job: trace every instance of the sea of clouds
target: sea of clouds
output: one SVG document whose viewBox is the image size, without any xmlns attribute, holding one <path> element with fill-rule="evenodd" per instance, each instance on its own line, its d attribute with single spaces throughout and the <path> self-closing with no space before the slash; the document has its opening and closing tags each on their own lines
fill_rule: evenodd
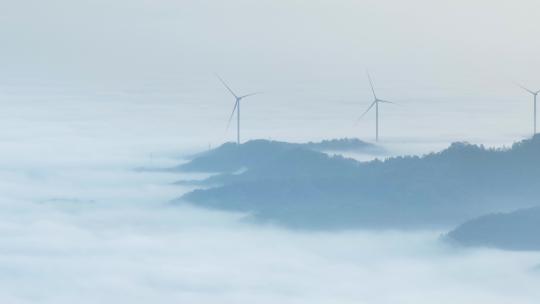
<svg viewBox="0 0 540 304">
<path fill-rule="evenodd" d="M 234 101 L 213 75 L 219 72 L 240 95 L 259 90 L 265 93 L 242 104 L 243 139 L 261 138 L 300 141 L 347 137 L 374 138 L 374 113 L 353 124 L 373 100 L 364 71 L 370 68 L 379 97 L 399 103 L 381 108 L 381 135 L 390 155 L 426 153 L 446 147 L 451 141 L 464 140 L 498 147 L 529 136 L 532 128 L 532 99 L 511 82 L 516 81 L 528 86 L 536 85 L 540 40 L 530 39 L 538 33 L 536 0 L 501 2 L 479 0 L 442 3 L 427 0 L 401 1 L 287 1 L 283 0 L 179 1 L 120 0 L 116 1 L 22 0 L 3 3 L 0 13 L 0 187 L 0 303 L 262 303 L 417 303 L 537 303 L 540 296 L 539 253 L 454 248 L 440 241 L 441 231 L 362 231 L 322 232 L 296 231 L 245 222 L 242 214 L 221 213 L 170 202 L 191 188 L 173 185 L 175 181 L 196 176 L 135 170 L 142 167 L 166 168 L 179 164 L 189 155 L 234 139 L 234 130 L 224 131 Z M 349 155 L 363 160 L 371 157 Z"/>
<path fill-rule="evenodd" d="M 183 102 L 181 96 L 162 94 L 153 98 L 150 94 L 110 91 L 96 94 L 62 85 L 48 85 L 44 87 L 5 87 L 2 96 L 0 146 L 0 303 L 159 303 L 170 302 L 193 303 L 536 303 L 540 295 L 540 275 L 534 269 L 540 262 L 540 254 L 454 248 L 440 241 L 441 231 L 364 231 L 316 232 L 288 230 L 281 227 L 255 225 L 243 220 L 243 215 L 210 211 L 170 202 L 192 189 L 172 184 L 179 179 L 196 177 L 176 173 L 142 172 L 136 169 L 142 167 L 165 168 L 181 163 L 186 155 L 208 148 L 203 138 L 220 128 L 224 139 L 234 134 L 224 132 L 222 115 L 202 104 Z M 394 141 L 402 150 L 417 151 L 417 143 L 407 146 Z M 206 128 L 199 120 L 206 115 L 213 119 Z M 434 147 L 427 140 L 422 149 Z"/>
</svg>

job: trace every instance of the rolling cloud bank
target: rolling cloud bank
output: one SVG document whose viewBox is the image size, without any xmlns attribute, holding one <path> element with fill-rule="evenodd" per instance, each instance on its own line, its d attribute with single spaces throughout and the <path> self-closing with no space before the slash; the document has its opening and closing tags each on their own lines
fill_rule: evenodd
<svg viewBox="0 0 540 304">
<path fill-rule="evenodd" d="M 179 105 L 165 103 L 158 107 L 146 102 L 133 103 L 127 117 L 115 116 L 128 104 L 116 95 L 110 95 L 96 109 L 93 105 L 72 107 L 59 96 L 54 94 L 55 102 L 34 101 L 34 97 L 19 96 L 20 104 L 6 107 L 4 122 L 14 133 L 3 135 L 0 212 L 2 241 L 0 247 L 0 301 L 8 303 L 138 303 L 176 301 L 204 303 L 329 303 L 433 303 L 482 303 L 533 303 L 540 295 L 537 288 L 540 278 L 534 267 L 540 263 L 540 255 L 534 252 L 516 252 L 477 248 L 465 249 L 440 240 L 445 229 L 368 231 L 360 230 L 328 231 L 291 230 L 281 226 L 253 223 L 245 213 L 213 211 L 174 202 L 177 198 L 196 189 L 208 177 L 221 182 L 230 180 L 222 176 L 165 170 L 141 171 L 134 168 L 174 168 L 181 160 L 177 155 L 190 155 L 198 149 L 185 138 L 184 149 L 178 152 L 176 129 L 147 118 L 149 107 L 162 120 Z M 282 155 L 286 161 L 290 152 L 305 161 L 332 168 L 382 167 L 406 161 L 422 162 L 423 157 L 363 164 L 296 146 L 287 146 Z M 509 151 L 485 151 L 476 147 L 460 146 L 453 148 L 501 157 Z M 40 124 L 21 128 L 21 122 L 40 119 Z M 302 177 L 300 167 L 291 167 L 289 172 Z M 245 179 L 250 171 L 249 167 L 244 173 L 233 177 Z M 143 136 L 139 134 L 154 133 L 157 127 L 159 136 Z M 444 153 L 428 157 L 445 160 Z M 196 157 L 188 157 L 184 164 L 195 161 Z M 179 186 L 177 180 L 193 181 Z M 280 172 L 286 165 L 285 161 L 274 173 Z M 237 166 L 226 170 L 235 174 Z M 46 136 L 55 129 L 55 137 Z"/>
</svg>

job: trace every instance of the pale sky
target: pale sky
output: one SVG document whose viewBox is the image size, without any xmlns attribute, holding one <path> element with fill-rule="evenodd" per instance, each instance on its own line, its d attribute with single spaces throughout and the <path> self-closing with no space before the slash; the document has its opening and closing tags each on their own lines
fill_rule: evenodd
<svg viewBox="0 0 540 304">
<path fill-rule="evenodd" d="M 538 2 L 533 0 L 505 1 L 437 1 L 419 0 L 405 1 L 288 1 L 275 0 L 271 1 L 209 1 L 135 0 L 125 1 L 21 0 L 2 2 L 0 9 L 1 64 L 6 73 L 40 72 L 62 78 L 95 73 L 100 76 L 152 79 L 157 75 L 175 78 L 217 70 L 235 70 L 261 78 L 304 77 L 314 75 L 323 78 L 334 77 L 338 82 L 343 75 L 355 75 L 366 67 L 391 74 L 396 81 L 411 79 L 422 84 L 433 78 L 458 82 L 456 78 L 480 82 L 479 76 L 507 77 L 534 84 L 540 63 L 536 56 L 540 51 L 540 41 L 536 39 L 538 26 Z"/>
<path fill-rule="evenodd" d="M 143 94 L 173 92 L 180 102 L 189 101 L 217 112 L 209 119 L 216 119 L 216 127 L 208 134 L 218 134 L 209 141 L 218 142 L 232 106 L 231 100 L 213 75 L 219 72 L 238 92 L 265 91 L 255 102 L 246 106 L 246 135 L 250 138 L 289 138 L 306 137 L 311 127 L 307 123 L 275 135 L 276 125 L 283 126 L 282 116 L 291 126 L 306 118 L 329 124 L 322 137 L 345 135 L 372 136 L 373 117 L 368 117 L 356 130 L 351 126 L 371 101 L 365 70 L 371 70 L 379 94 L 405 107 L 383 109 L 383 134 L 401 138 L 446 136 L 452 139 L 489 137 L 493 133 L 510 139 L 530 135 L 532 99 L 515 86 L 514 81 L 540 90 L 539 67 L 540 41 L 537 37 L 540 20 L 537 14 L 540 6 L 535 0 L 503 1 L 439 1 L 417 0 L 406 1 L 344 0 L 305 1 L 275 0 L 250 1 L 242 0 L 223 1 L 121 0 L 114 1 L 20 0 L 3 2 L 0 8 L 0 79 L 6 84 L 67 83 L 94 93 L 95 88 L 111 91 L 128 89 Z M 260 116 L 276 120 L 257 127 Z M 178 109 L 184 112 L 194 110 L 192 104 Z"/>
</svg>

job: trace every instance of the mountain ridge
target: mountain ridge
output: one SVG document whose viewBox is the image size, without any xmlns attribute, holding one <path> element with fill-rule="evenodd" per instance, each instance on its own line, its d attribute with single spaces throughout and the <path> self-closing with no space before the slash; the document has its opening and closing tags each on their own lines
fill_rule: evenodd
<svg viewBox="0 0 540 304">
<path fill-rule="evenodd" d="M 278 222 L 287 225 L 320 228 L 353 227 L 384 228 L 423 227 L 456 225 L 465 220 L 491 212 L 534 206 L 534 198 L 540 194 L 540 167 L 537 161 L 540 154 L 540 135 L 517 143 L 508 148 L 493 149 L 466 143 L 455 143 L 443 151 L 422 156 L 406 156 L 363 162 L 304 149 L 293 149 L 274 154 L 263 161 L 254 162 L 244 171 L 238 174 L 219 174 L 204 181 L 217 186 L 207 189 L 200 189 L 187 193 L 181 199 L 203 207 L 246 212 L 261 220 Z M 266 153 L 263 149 L 253 153 Z"/>
</svg>

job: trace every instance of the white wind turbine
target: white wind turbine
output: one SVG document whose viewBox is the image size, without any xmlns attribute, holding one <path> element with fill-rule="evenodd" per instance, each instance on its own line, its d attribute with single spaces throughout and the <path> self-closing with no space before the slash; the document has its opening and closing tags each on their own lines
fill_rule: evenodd
<svg viewBox="0 0 540 304">
<path fill-rule="evenodd" d="M 240 142 L 240 104 L 243 99 L 253 95 L 260 94 L 260 92 L 253 93 L 241 96 L 236 95 L 233 91 L 219 75 L 216 75 L 217 77 L 228 90 L 234 97 L 236 99 L 233 110 L 229 119 L 227 126 L 227 130 L 229 129 L 231 122 L 235 112 L 236 112 L 237 116 L 237 143 L 239 146 Z"/>
<path fill-rule="evenodd" d="M 534 115 L 533 113 L 534 119 L 534 131 L 533 135 L 536 135 L 537 131 L 537 97 L 540 92 L 540 90 L 536 91 L 533 91 L 523 86 L 518 84 L 518 86 L 522 88 L 524 90 L 533 95 L 534 101 Z"/>
<path fill-rule="evenodd" d="M 383 100 L 378 98 L 375 92 L 372 80 L 370 75 L 369 72 L 367 74 L 370 84 L 374 99 L 372 103 L 364 113 L 360 116 L 359 120 L 362 118 L 375 106 L 376 122 L 376 140 L 378 143 L 379 139 L 379 104 L 382 103 L 389 103 L 393 104 L 395 103 L 389 101 Z"/>
</svg>

